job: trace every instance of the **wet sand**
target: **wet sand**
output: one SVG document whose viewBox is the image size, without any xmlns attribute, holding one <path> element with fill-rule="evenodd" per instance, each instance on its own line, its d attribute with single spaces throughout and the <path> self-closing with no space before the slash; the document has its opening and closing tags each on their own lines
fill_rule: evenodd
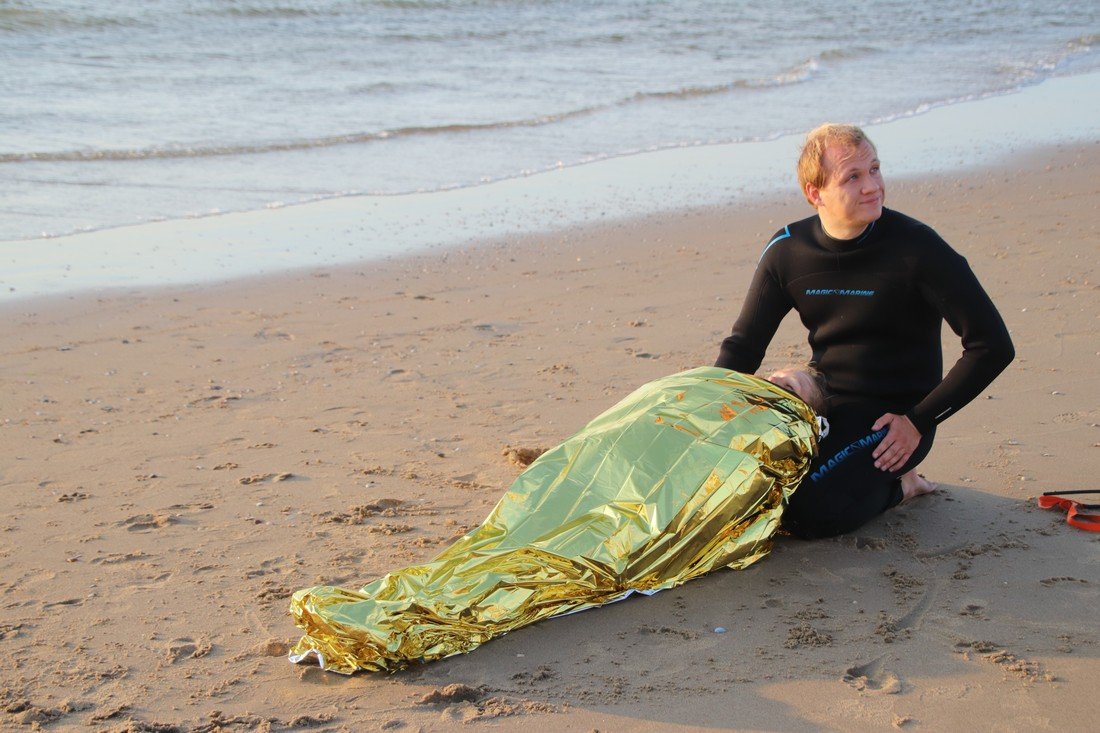
<svg viewBox="0 0 1100 733">
<path fill-rule="evenodd" d="M 890 181 L 889 205 L 930 223 L 966 256 L 1001 309 L 1016 343 L 1019 358 L 981 398 L 944 424 L 923 472 L 943 485 L 937 493 L 897 508 L 848 537 L 809 543 L 780 538 L 772 555 L 744 572 L 719 572 L 672 591 L 534 625 L 461 656 L 393 675 L 340 676 L 286 662 L 286 649 L 298 636 L 285 611 L 292 591 L 321 582 L 357 586 L 398 567 L 429 558 L 482 519 L 521 468 L 507 450 L 553 446 L 640 383 L 712 360 L 734 317 L 761 247 L 778 227 L 809 212 L 798 196 L 491 242 L 426 255 L 224 284 L 18 302 L 4 306 L 0 488 L 6 501 L 0 536 L 0 641 L 8 661 L 0 675 L 0 723 L 13 729 L 178 730 L 444 730 L 448 729 L 617 730 L 737 729 L 742 730 L 1085 730 L 1100 673 L 1096 604 L 1100 598 L 1100 536 L 1069 528 L 1060 514 L 1037 509 L 1033 497 L 1046 490 L 1095 488 L 1100 443 L 1100 250 L 1100 145 L 1049 148 L 1006 165 L 947 177 Z M 783 323 L 764 368 L 806 358 L 805 334 L 794 317 Z M 947 362 L 959 352 L 946 328 Z"/>
</svg>

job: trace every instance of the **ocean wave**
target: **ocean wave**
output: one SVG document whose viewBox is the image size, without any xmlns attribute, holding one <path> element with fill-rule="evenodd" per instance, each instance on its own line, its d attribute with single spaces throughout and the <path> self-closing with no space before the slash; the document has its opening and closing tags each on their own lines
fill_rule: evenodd
<svg viewBox="0 0 1100 733">
<path fill-rule="evenodd" d="M 1066 44 L 1067 50 L 1073 53 L 1078 53 L 1091 51 L 1093 46 L 1100 44 L 1100 34 L 1091 34 L 1072 39 Z"/>
<path fill-rule="evenodd" d="M 500 41 L 514 34 L 507 30 L 472 30 L 459 28 L 451 30 L 429 30 L 415 33 L 406 31 L 382 33 L 379 37 L 391 42 L 408 43 L 461 43 L 491 41 Z"/>
<path fill-rule="evenodd" d="M 467 2 L 455 2 L 455 0 L 363 0 L 363 4 L 377 6 L 382 8 L 405 9 L 452 9 L 456 7 L 460 8 L 465 5 L 476 6 L 480 4 L 491 5 L 495 4 L 506 5 L 538 5 L 540 0 L 514 0 L 502 2 L 478 2 L 478 0 L 471 0 Z"/>
<path fill-rule="evenodd" d="M 824 52 L 769 77 L 754 79 L 741 79 L 721 84 L 639 92 L 615 101 L 527 118 L 479 123 L 453 123 L 423 126 L 410 126 L 386 130 L 348 133 L 297 140 L 270 141 L 250 144 L 178 145 L 125 149 L 91 149 L 0 153 L 0 163 L 123 161 L 216 157 L 287 152 L 378 142 L 405 138 L 473 133 L 548 126 L 609 110 L 657 100 L 684 101 L 704 97 L 805 83 L 813 78 L 827 61 L 858 56 L 860 51 L 848 50 L 843 52 Z M 384 86 L 372 86 L 355 90 L 360 93 L 384 91 Z"/>
<path fill-rule="evenodd" d="M 0 7 L 0 32 L 9 33 L 19 33 L 64 30 L 78 30 L 117 27 L 122 28 L 141 25 L 136 19 L 123 17 L 110 17 L 95 15 L 74 15 L 59 11 L 22 6 Z"/>
<path fill-rule="evenodd" d="M 1064 73 L 1076 63 L 1091 55 L 1096 45 L 1100 42 L 1100 34 L 1093 34 L 1079 37 L 1066 42 L 1061 48 L 1041 55 L 1035 58 L 1010 62 L 1003 62 L 996 67 L 997 73 L 1005 75 L 1013 84 L 1037 83 L 1056 75 Z"/>
<path fill-rule="evenodd" d="M 222 16 L 244 18 L 295 18 L 326 14 L 307 7 L 298 7 L 279 4 L 275 5 L 263 4 L 259 5 L 235 3 L 227 7 L 219 9 L 214 13 Z M 206 15 L 210 11 L 201 11 L 193 14 Z"/>
<path fill-rule="evenodd" d="M 837 61 L 843 61 L 861 58 L 881 53 L 882 49 L 870 46 L 855 46 L 832 49 L 828 49 L 818 54 L 817 58 L 824 62 Z"/>
<path fill-rule="evenodd" d="M 524 119 L 484 123 L 456 123 L 434 126 L 413 126 L 381 131 L 344 134 L 299 140 L 267 142 L 257 144 L 159 147 L 132 149 L 100 149 L 14 153 L 0 153 L 0 163 L 118 161 L 212 157 L 287 152 L 365 143 L 408 137 L 454 134 L 542 126 L 593 113 L 600 108 L 583 108 L 572 111 Z"/>
<path fill-rule="evenodd" d="M 828 50 L 818 54 L 772 76 L 754 79 L 741 79 L 726 83 L 702 86 L 691 86 L 668 90 L 636 93 L 626 100 L 622 100 L 619 105 L 652 99 L 688 99 L 725 94 L 746 90 L 767 89 L 804 83 L 809 81 L 827 65 L 831 62 L 851 60 L 874 53 L 878 50 L 870 47 L 855 47 L 857 48 Z"/>
<path fill-rule="evenodd" d="M 998 87 L 979 92 L 940 98 L 918 103 L 911 107 L 888 114 L 871 116 L 855 123 L 865 126 L 875 126 L 900 120 L 920 116 L 941 108 L 983 100 L 1019 92 L 1025 86 L 1018 83 L 1007 83 Z"/>
<path fill-rule="evenodd" d="M 455 7 L 453 0 L 356 0 L 350 3 L 319 3 L 312 0 L 276 0 L 272 1 L 258 0 L 238 0 L 226 3 L 224 7 L 209 8 L 193 11 L 194 15 L 214 15 L 226 17 L 251 18 L 285 18 L 353 16 L 376 9 L 413 10 L 449 10 Z"/>
</svg>

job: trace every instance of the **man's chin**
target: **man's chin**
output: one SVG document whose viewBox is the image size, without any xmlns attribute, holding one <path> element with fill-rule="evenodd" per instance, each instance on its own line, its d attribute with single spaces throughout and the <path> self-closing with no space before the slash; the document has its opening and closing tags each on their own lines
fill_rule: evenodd
<svg viewBox="0 0 1100 733">
<path fill-rule="evenodd" d="M 867 222 L 869 225 L 872 222 L 877 221 L 882 215 L 884 207 L 879 203 L 876 207 L 868 207 L 868 211 Z"/>
</svg>

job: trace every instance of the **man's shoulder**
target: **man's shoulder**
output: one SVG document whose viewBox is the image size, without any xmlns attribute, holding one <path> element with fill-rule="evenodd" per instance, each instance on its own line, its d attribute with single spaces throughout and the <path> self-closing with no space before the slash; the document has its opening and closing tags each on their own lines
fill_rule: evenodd
<svg viewBox="0 0 1100 733">
<path fill-rule="evenodd" d="M 877 224 L 884 229 L 896 234 L 904 234 L 921 237 L 933 237 L 942 241 L 942 239 L 931 226 L 913 217 L 893 209 L 885 208 Z"/>
<path fill-rule="evenodd" d="M 908 243 L 927 252 L 935 252 L 952 253 L 952 249 L 939 233 L 929 225 L 915 218 L 891 209 L 884 209 L 882 215 L 877 223 L 882 234 L 900 240 L 900 243 Z"/>
<path fill-rule="evenodd" d="M 814 215 L 791 223 L 776 231 L 766 244 L 761 255 L 762 260 L 767 256 L 775 257 L 783 251 L 807 242 L 812 236 L 812 223 L 818 217 Z"/>
<path fill-rule="evenodd" d="M 948 243 L 930 226 L 912 217 L 893 210 L 885 209 L 879 223 L 882 235 L 890 244 L 890 250 L 912 263 L 925 277 L 936 278 L 948 271 L 967 266 L 965 258 Z"/>
<path fill-rule="evenodd" d="M 784 229 L 795 235 L 807 236 L 812 232 L 814 225 L 818 219 L 818 215 L 815 213 L 811 215 L 788 224 Z"/>
</svg>

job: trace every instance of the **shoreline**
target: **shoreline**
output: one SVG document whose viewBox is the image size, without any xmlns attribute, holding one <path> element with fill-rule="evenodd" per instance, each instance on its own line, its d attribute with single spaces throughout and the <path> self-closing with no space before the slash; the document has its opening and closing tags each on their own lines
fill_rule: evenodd
<svg viewBox="0 0 1100 733">
<path fill-rule="evenodd" d="M 324 726 L 332 730 L 498 729 L 519 724 L 532 730 L 803 730 L 960 729 L 981 720 L 998 729 L 1084 730 L 1100 671 L 1100 640 L 1091 611 L 1100 597 L 1100 544 L 1033 501 L 1041 491 L 1095 488 L 1094 456 L 1100 444 L 1100 377 L 1095 376 L 1100 314 L 1100 143 L 1052 146 L 1011 163 L 958 174 L 888 180 L 888 205 L 929 223 L 967 257 L 1009 324 L 1019 358 L 982 397 L 942 425 L 924 470 L 943 487 L 839 539 L 809 543 L 780 538 L 772 554 L 744 572 L 717 572 L 675 590 L 533 625 L 463 655 L 390 676 L 341 677 L 285 661 L 286 649 L 298 636 L 285 613 L 290 592 L 320 583 L 358 586 L 393 569 L 428 559 L 484 517 L 518 472 L 501 450 L 554 445 L 640 383 L 714 359 L 765 241 L 786 222 L 810 213 L 795 191 L 770 201 L 665 213 L 395 258 L 376 268 L 328 266 L 244 281 L 4 304 L 9 324 L 0 337 L 6 370 L 0 482 L 11 503 L 0 533 L 0 585 L 7 599 L 0 634 L 12 661 L 1 674 L 4 724 L 189 729 Z M 788 317 L 769 350 L 764 369 L 805 358 L 805 331 Z M 447 699 L 452 683 L 472 688 L 473 700 Z M 946 362 L 959 350 L 945 328 Z"/>
<path fill-rule="evenodd" d="M 199 284 L 319 267 L 366 267 L 389 258 L 444 252 L 489 239 L 535 236 L 573 227 L 612 226 L 619 221 L 700 208 L 759 205 L 790 190 L 799 134 L 760 142 L 694 146 L 639 153 L 473 187 L 388 197 L 352 196 L 268 209 L 119 227 L 60 237 L 2 242 L 0 255 L 11 262 L 0 280 L 0 305 L 50 295 Z M 1100 73 L 1052 78 L 1017 91 L 933 108 L 924 113 L 867 126 L 869 134 L 887 154 L 887 174 L 896 180 L 940 174 L 958 174 L 1006 164 L 1009 156 L 1040 155 L 1050 145 L 1087 144 L 1100 136 L 1100 94 Z"/>
<path fill-rule="evenodd" d="M 589 222 L 574 223 L 543 231 L 491 235 L 458 243 L 433 245 L 426 249 L 343 262 L 307 264 L 275 271 L 175 283 L 120 285 L 107 288 L 41 294 L 5 299 L 0 294 L 0 314 L 16 314 L 37 311 L 63 311 L 68 307 L 85 308 L 89 303 L 170 298 L 201 292 L 218 296 L 238 291 L 261 291 L 319 277 L 343 277 L 345 271 L 380 282 L 425 265 L 457 257 L 469 259 L 513 249 L 519 257 L 552 241 L 564 242 L 591 232 L 660 227 L 668 220 L 722 219 L 733 220 L 742 212 L 757 218 L 760 211 L 768 212 L 767 219 L 778 227 L 813 213 L 799 193 L 793 189 L 787 192 L 771 191 L 758 193 L 750 199 L 723 204 L 707 204 Z M 1010 175 L 1023 175 L 1028 170 L 1056 165 L 1077 165 L 1082 158 L 1089 159 L 1097 145 L 1084 143 L 1050 143 L 1013 154 L 1015 159 L 963 167 L 945 176 L 957 182 L 1001 178 L 1006 185 L 1011 185 Z M 891 198 L 894 190 L 921 190 L 933 185 L 937 177 L 928 174 L 911 173 L 892 177 L 888 180 Z M 770 237 L 772 231 L 757 229 L 760 238 Z M 892 200 L 887 200 L 888 208 L 896 208 Z M 973 184 L 955 183 L 956 187 Z"/>
</svg>

